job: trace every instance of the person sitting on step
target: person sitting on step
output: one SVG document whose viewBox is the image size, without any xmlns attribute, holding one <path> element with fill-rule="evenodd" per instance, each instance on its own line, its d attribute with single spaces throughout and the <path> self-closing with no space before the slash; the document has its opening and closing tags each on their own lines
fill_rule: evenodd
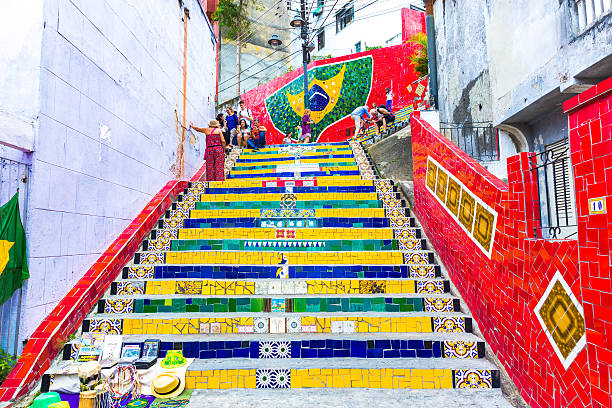
<svg viewBox="0 0 612 408">
<path fill-rule="evenodd" d="M 256 151 L 266 146 L 266 139 L 265 134 L 267 130 L 264 126 L 260 126 L 260 123 L 258 119 L 254 119 L 251 127 L 251 131 L 249 139 L 247 141 L 247 146 L 252 149 Z"/>
</svg>

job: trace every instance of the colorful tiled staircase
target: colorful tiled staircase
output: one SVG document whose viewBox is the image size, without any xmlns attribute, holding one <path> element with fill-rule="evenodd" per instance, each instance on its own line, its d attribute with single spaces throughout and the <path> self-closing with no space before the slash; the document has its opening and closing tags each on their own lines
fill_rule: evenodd
<svg viewBox="0 0 612 408">
<path fill-rule="evenodd" d="M 388 180 L 378 180 L 359 142 L 270 147 L 256 151 L 242 151 L 225 182 L 194 183 L 173 204 L 138 253 L 83 323 L 82 331 L 122 334 L 125 342 L 141 342 L 149 338 L 161 339 L 162 356 L 170 349 L 182 349 L 184 355 L 196 359 L 187 371 L 187 387 L 199 389 L 266 388 L 499 388 L 499 371 L 484 358 L 484 342 L 471 333 L 472 319 L 459 311 L 459 300 L 449 294 L 449 282 L 444 279 L 411 214 Z M 76 343 L 66 345 L 64 359 L 69 359 L 76 354 Z"/>
</svg>

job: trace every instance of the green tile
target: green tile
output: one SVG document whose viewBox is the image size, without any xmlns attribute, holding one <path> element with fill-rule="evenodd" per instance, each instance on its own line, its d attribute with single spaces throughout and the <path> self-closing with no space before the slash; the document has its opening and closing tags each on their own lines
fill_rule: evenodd
<svg viewBox="0 0 612 408">
<path fill-rule="evenodd" d="M 264 299 L 262 298 L 251 298 L 251 312 L 262 312 L 264 309 Z"/>
<path fill-rule="evenodd" d="M 294 298 L 293 301 L 293 308 L 294 312 L 302 313 L 307 311 L 307 303 L 305 298 Z"/>
</svg>

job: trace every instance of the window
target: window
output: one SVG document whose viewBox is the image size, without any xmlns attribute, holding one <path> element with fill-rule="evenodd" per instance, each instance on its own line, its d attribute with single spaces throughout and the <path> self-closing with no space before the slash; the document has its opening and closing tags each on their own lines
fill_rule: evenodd
<svg viewBox="0 0 612 408">
<path fill-rule="evenodd" d="M 357 53 L 361 52 L 361 41 L 360 41 L 355 44 L 355 52 Z"/>
<path fill-rule="evenodd" d="M 342 8 L 336 15 L 336 32 L 339 32 L 352 22 L 354 18 L 354 6 L 351 2 Z"/>
<path fill-rule="evenodd" d="M 325 46 L 325 30 L 323 29 L 319 31 L 317 35 L 317 42 L 318 48 L 316 49 L 320 50 L 324 48 Z"/>
<path fill-rule="evenodd" d="M 581 32 L 601 17 L 612 9 L 612 0 L 575 0 L 575 3 L 577 18 L 578 31 Z"/>
</svg>

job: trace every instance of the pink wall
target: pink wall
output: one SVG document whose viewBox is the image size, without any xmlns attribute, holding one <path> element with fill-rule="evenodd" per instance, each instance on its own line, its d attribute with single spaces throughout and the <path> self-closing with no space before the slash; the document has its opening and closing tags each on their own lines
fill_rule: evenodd
<svg viewBox="0 0 612 408">
<path fill-rule="evenodd" d="M 532 153 L 521 153 L 508 159 L 508 185 L 499 180 L 415 114 L 411 118 L 414 168 L 414 188 L 416 212 L 425 230 L 478 323 L 485 337 L 528 403 L 534 407 L 610 407 L 610 366 L 612 362 L 612 288 L 609 256 L 612 239 L 612 221 L 607 214 L 589 214 L 589 199 L 602 197 L 610 209 L 612 202 L 612 78 L 566 103 L 565 108 L 569 114 L 571 154 L 575 179 L 578 214 L 578 238 L 571 240 L 546 240 L 533 238 L 533 228 L 538 225 L 537 182 L 531 169 L 536 156 Z M 456 195 L 450 191 L 459 191 L 467 197 Z"/>
<path fill-rule="evenodd" d="M 418 78 L 408 57 L 418 49 L 418 45 L 410 43 L 330 59 L 312 62 L 309 66 L 309 72 L 316 68 L 332 64 L 340 64 L 355 60 L 365 56 L 372 56 L 372 84 L 369 91 L 369 95 L 363 95 L 369 106 L 374 102 L 381 104 L 385 104 L 385 87 L 390 87 L 394 94 L 394 110 L 412 103 L 415 94 L 406 87 Z M 260 119 L 263 125 L 268 129 L 267 142 L 269 144 L 282 142 L 285 135 L 276 129 L 266 109 L 265 100 L 281 88 L 295 80 L 301 83 L 302 69 L 295 70 L 245 93 L 241 97 L 252 110 L 255 117 Z M 348 138 L 346 130 L 355 126 L 349 116 L 351 111 L 357 104 L 342 113 L 342 119 L 325 128 L 317 142 L 343 141 Z"/>
</svg>

